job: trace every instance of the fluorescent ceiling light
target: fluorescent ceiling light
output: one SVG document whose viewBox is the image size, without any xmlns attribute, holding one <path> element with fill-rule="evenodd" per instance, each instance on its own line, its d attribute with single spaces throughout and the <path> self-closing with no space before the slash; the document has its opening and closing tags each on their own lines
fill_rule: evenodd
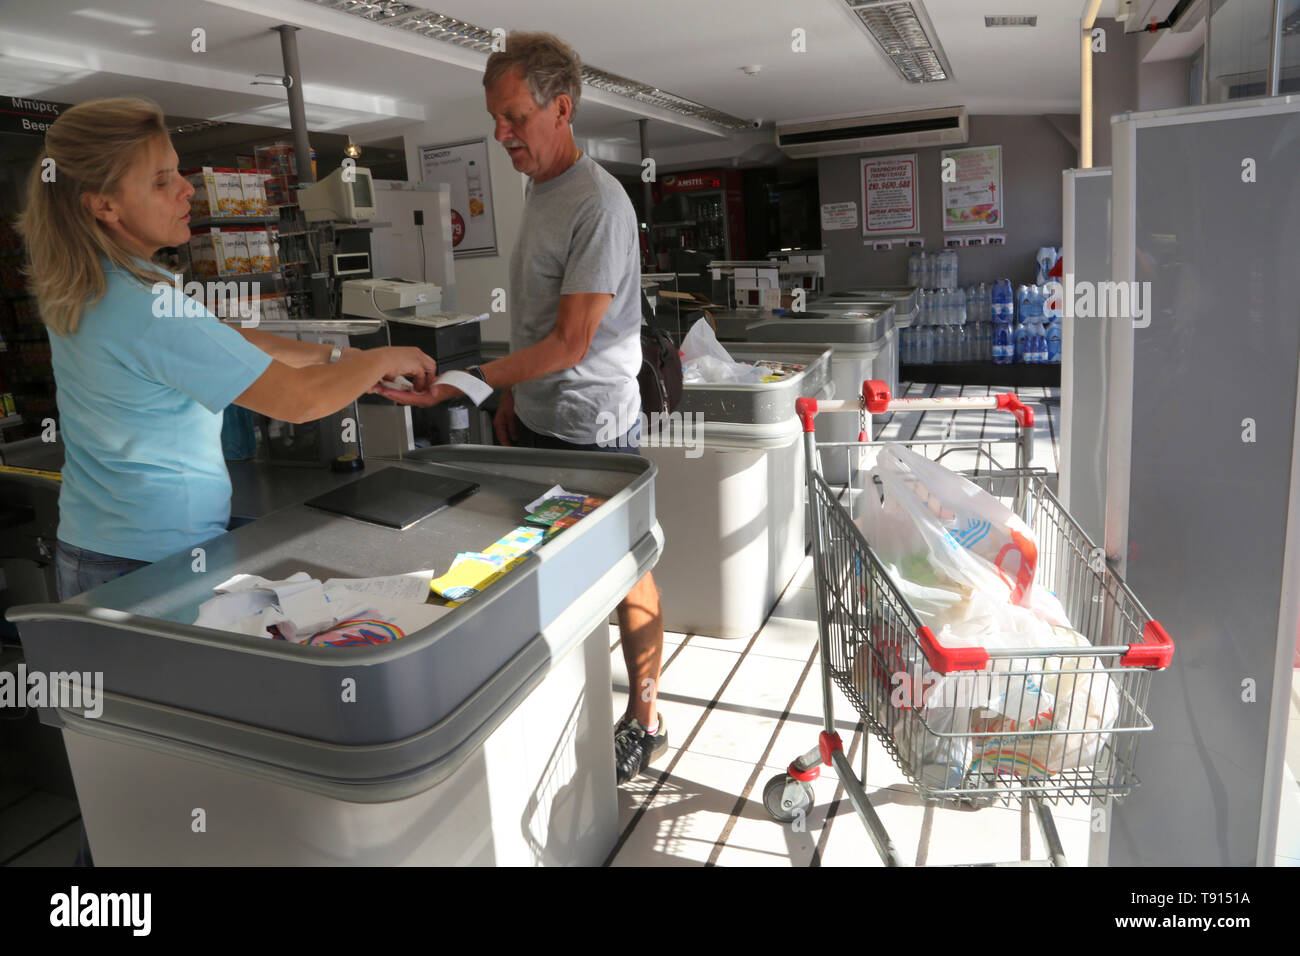
<svg viewBox="0 0 1300 956">
<path fill-rule="evenodd" d="M 152 21 L 138 19 L 92 9 L 80 9 L 82 10 L 71 11 L 72 15 L 110 24 L 132 28 L 136 30 L 153 28 L 157 25 Z"/>
<path fill-rule="evenodd" d="M 986 28 L 1003 27 L 1035 27 L 1037 23 L 1037 15 L 1008 15 L 1004 16 L 985 16 L 984 21 Z"/>
<path fill-rule="evenodd" d="M 911 83 L 939 82 L 953 79 L 953 73 L 921 0 L 842 0 L 905 80 Z"/>
<path fill-rule="evenodd" d="M 490 53 L 493 37 L 489 29 L 423 8 L 389 0 L 306 0 L 312 4 L 352 15 L 371 22 L 399 29 L 486 55 Z M 699 120 L 724 129 L 735 130 L 753 128 L 753 123 L 730 115 L 660 89 L 584 64 L 582 68 L 582 79 L 584 84 L 600 91 L 624 97 L 640 103 Z"/>
</svg>

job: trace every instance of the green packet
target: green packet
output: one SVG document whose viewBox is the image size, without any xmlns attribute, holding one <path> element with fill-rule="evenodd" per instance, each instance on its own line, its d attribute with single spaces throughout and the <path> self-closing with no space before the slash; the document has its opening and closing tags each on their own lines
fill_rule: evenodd
<svg viewBox="0 0 1300 956">
<path fill-rule="evenodd" d="M 609 499 L 599 497 L 567 494 L 554 496 L 545 500 L 532 514 L 525 517 L 526 522 L 551 527 L 558 521 L 568 517 L 583 518 Z"/>
<path fill-rule="evenodd" d="M 549 527 L 560 519 L 575 513 L 580 508 L 580 502 L 571 499 L 561 498 L 550 498 L 545 501 L 531 514 L 525 516 L 524 521 L 528 523 Z"/>
</svg>

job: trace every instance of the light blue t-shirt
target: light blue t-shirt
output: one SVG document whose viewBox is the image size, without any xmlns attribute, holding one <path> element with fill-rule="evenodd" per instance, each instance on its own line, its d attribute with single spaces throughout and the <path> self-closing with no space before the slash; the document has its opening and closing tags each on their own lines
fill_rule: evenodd
<svg viewBox="0 0 1300 956">
<path fill-rule="evenodd" d="M 151 289 L 102 258 L 107 284 L 106 296 L 83 314 L 77 332 L 68 337 L 50 333 L 60 430 L 65 448 L 58 537 L 71 545 L 111 555 L 153 562 L 224 533 L 229 519 L 231 484 L 219 441 L 224 409 L 265 371 L 272 359 L 191 299 L 171 292 L 156 296 Z"/>
</svg>

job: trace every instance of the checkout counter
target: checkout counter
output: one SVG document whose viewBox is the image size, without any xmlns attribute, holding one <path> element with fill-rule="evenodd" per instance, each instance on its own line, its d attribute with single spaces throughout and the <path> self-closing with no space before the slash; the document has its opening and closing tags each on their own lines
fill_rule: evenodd
<svg viewBox="0 0 1300 956">
<path fill-rule="evenodd" d="M 617 820 L 607 619 L 624 594 L 658 561 L 663 541 L 654 513 L 653 464 L 639 457 L 455 445 L 419 451 L 400 461 L 370 461 L 364 475 L 394 467 L 477 481 L 478 492 L 400 531 L 312 508 L 304 501 L 359 477 L 249 462 L 231 465 L 235 517 L 249 522 L 206 543 L 201 568 L 189 552 L 178 554 L 66 601 L 11 608 L 32 671 L 101 673 L 103 712 L 95 719 L 66 706 L 42 709 L 41 720 L 62 731 L 95 860 L 100 865 L 601 864 L 615 843 Z M 541 546 L 495 584 L 402 640 L 364 647 L 307 646 L 194 626 L 200 604 L 236 572 L 280 579 L 301 570 L 318 577 L 372 577 L 432 567 L 443 573 L 457 552 L 481 549 L 520 524 L 527 504 L 555 485 L 609 499 L 580 522 Z"/>
</svg>

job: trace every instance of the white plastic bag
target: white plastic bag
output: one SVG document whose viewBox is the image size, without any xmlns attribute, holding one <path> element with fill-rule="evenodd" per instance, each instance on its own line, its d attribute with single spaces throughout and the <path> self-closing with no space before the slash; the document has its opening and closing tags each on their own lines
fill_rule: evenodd
<svg viewBox="0 0 1300 956">
<path fill-rule="evenodd" d="M 898 446 L 885 447 L 872 474 L 881 478 L 883 502 L 868 481 L 857 524 L 896 587 L 942 646 L 1000 649 L 1088 646 L 1086 638 L 1071 629 L 1059 601 L 1043 587 L 1032 587 L 1038 552 L 1025 523 L 997 499 L 939 465 Z M 983 672 L 930 673 L 914 642 L 877 650 L 873 664 L 864 656 L 855 662 L 854 679 L 863 693 L 892 684 L 893 705 L 918 711 L 919 721 L 897 721 L 900 747 L 911 754 L 923 785 L 953 790 L 972 772 L 1039 778 L 1092 764 L 1118 714 L 1118 690 L 1104 673 L 1092 673 L 1095 658 L 993 660 Z M 1023 731 L 1052 729 L 1091 732 L 1033 736 Z M 900 685 L 910 693 L 897 700 Z"/>
<path fill-rule="evenodd" d="M 707 319 L 701 318 L 694 323 L 683 339 L 680 351 L 683 362 L 683 384 L 754 384 L 762 381 L 764 371 L 753 365 L 736 362 L 719 342 Z"/>
<path fill-rule="evenodd" d="M 1038 550 L 1029 527 L 1006 505 L 971 482 L 903 446 L 890 445 L 882 449 L 873 473 L 879 477 L 885 495 L 884 508 L 911 519 L 914 541 L 920 541 L 934 571 L 953 582 L 989 595 L 1008 594 L 1012 604 L 1038 608 L 1032 593 Z M 1056 624 L 1069 624 L 1058 602 L 1047 601 L 1041 609 Z M 905 561 L 915 559 L 913 554 L 899 555 Z"/>
</svg>

